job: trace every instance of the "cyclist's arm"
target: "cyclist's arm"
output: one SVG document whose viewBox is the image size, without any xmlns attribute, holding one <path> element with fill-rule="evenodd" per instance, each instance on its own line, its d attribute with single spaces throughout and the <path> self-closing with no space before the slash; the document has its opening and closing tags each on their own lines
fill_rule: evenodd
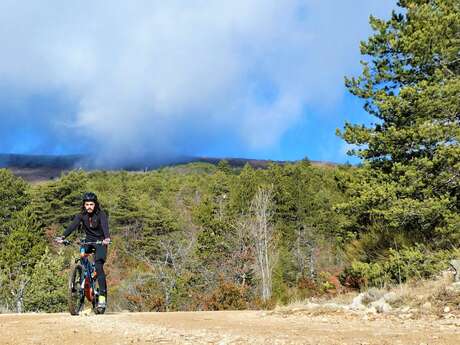
<svg viewBox="0 0 460 345">
<path fill-rule="evenodd" d="M 79 214 L 75 216 L 72 222 L 63 233 L 63 238 L 65 238 L 69 236 L 79 225 L 81 221 L 81 215 Z"/>
<path fill-rule="evenodd" d="M 105 240 L 106 239 L 110 238 L 109 228 L 108 223 L 107 217 L 105 213 L 106 212 L 101 212 L 100 217 L 101 217 L 100 222 L 101 220 L 101 225 L 103 232 Z"/>
</svg>

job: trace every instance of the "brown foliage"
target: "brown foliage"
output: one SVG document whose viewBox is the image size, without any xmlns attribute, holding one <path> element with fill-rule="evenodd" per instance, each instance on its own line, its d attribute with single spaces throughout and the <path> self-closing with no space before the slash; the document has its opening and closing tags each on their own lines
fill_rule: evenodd
<svg viewBox="0 0 460 345">
<path fill-rule="evenodd" d="M 242 310 L 248 308 L 249 294 L 248 286 L 236 284 L 235 283 L 222 280 L 220 280 L 219 284 L 216 289 L 212 291 L 211 295 L 205 298 L 204 309 L 207 310 Z"/>
</svg>

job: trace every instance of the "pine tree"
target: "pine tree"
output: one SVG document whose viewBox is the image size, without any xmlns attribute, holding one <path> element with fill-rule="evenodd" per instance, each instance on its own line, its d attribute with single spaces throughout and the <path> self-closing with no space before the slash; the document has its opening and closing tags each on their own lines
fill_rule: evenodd
<svg viewBox="0 0 460 345">
<path fill-rule="evenodd" d="M 0 234 L 6 232 L 7 228 L 5 227 L 6 223 L 11 219 L 14 213 L 19 211 L 25 207 L 29 201 L 29 188 L 26 182 L 22 179 L 15 176 L 10 170 L 4 169 L 0 169 L 0 205 L 1 203 L 0 212 Z"/>
<path fill-rule="evenodd" d="M 123 231 L 127 233 L 141 231 L 143 224 L 143 214 L 136 201 L 136 195 L 139 199 L 139 191 L 135 190 L 130 184 L 128 180 L 128 176 L 127 172 L 122 172 L 120 184 L 121 186 L 120 192 L 115 203 L 113 212 L 110 217 L 110 220 L 115 232 Z"/>
<path fill-rule="evenodd" d="M 80 211 L 82 196 L 86 192 L 87 174 L 82 171 L 74 171 L 62 176 L 62 178 L 55 182 L 37 187 L 34 191 L 32 202 L 34 210 L 40 220 L 47 226 L 57 224 L 66 226 L 72 220 L 74 215 Z"/>
<path fill-rule="evenodd" d="M 232 171 L 232 169 L 228 161 L 229 160 L 220 160 L 217 165 L 218 170 L 226 174 L 230 174 Z"/>
<path fill-rule="evenodd" d="M 389 20 L 383 20 L 372 17 L 370 22 L 375 34 L 361 44 L 361 53 L 367 58 L 363 62 L 363 74 L 357 78 L 346 79 L 346 84 L 351 93 L 365 100 L 365 110 L 375 118 L 375 123 L 370 126 L 347 124 L 340 134 L 354 149 L 350 152 L 363 159 L 363 167 L 354 171 L 354 176 L 349 176 L 345 184 L 351 199 L 338 207 L 351 218 L 347 231 L 369 242 L 367 252 L 371 253 L 376 248 L 388 248 L 398 242 L 407 243 L 424 242 L 433 247 L 451 247 L 460 245 L 460 67 L 460 2 L 456 0 L 401 0 Z"/>
<path fill-rule="evenodd" d="M 26 311 L 41 312 L 61 312 L 65 310 L 67 299 L 66 283 L 67 279 L 66 273 L 62 272 L 64 265 L 64 257 L 51 255 L 47 247 L 40 259 L 35 265 L 32 273 L 30 276 L 30 281 L 24 293 L 24 308 Z"/>
<path fill-rule="evenodd" d="M 42 227 L 29 206 L 20 211 L 16 213 L 9 224 L 9 233 L 2 244 L 2 249 L 0 252 L 0 286 L 2 286 L 0 293 L 0 297 L 9 308 L 18 312 L 22 312 L 24 305 L 24 294 L 30 282 L 30 277 L 34 269 L 35 264 L 38 262 L 45 251 L 46 246 L 41 231 Z"/>
</svg>

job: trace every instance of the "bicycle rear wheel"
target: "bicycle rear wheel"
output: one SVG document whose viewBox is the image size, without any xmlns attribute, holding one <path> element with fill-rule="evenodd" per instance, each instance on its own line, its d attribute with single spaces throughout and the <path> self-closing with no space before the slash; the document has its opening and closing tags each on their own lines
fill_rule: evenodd
<svg viewBox="0 0 460 345">
<path fill-rule="evenodd" d="M 81 286 L 84 278 L 84 269 L 81 265 L 77 264 L 71 270 L 69 275 L 68 294 L 68 305 L 69 311 L 71 315 L 78 315 L 82 309 L 84 305 L 84 292 Z"/>
</svg>

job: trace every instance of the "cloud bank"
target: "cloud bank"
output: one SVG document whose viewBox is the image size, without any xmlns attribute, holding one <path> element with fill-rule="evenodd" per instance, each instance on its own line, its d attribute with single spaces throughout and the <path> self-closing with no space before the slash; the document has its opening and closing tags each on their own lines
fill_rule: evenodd
<svg viewBox="0 0 460 345">
<path fill-rule="evenodd" d="M 321 106 L 336 102 L 343 94 L 343 76 L 357 69 L 359 58 L 358 41 L 368 35 L 368 14 L 387 15 L 392 5 L 378 0 L 333 1 L 301 0 L 279 1 L 255 0 L 209 1 L 196 0 L 184 1 L 81 1 L 73 2 L 50 0 L 27 2 L 4 0 L 0 2 L 0 40 L 2 48 L 0 63 L 0 101 L 3 107 L 0 134 L 3 138 L 0 151 L 12 150 L 18 145 L 12 137 L 24 130 L 30 145 L 56 151 L 60 147 L 81 148 L 95 154 L 100 165 L 115 165 L 150 156 L 160 159 L 176 155 L 192 155 L 220 142 L 224 137 L 226 142 L 255 151 L 276 145 L 285 132 L 304 115 L 306 107 Z M 46 111 L 37 112 L 33 100 L 37 95 L 46 99 Z M 28 108 L 19 110 L 21 102 L 25 98 L 32 105 Z"/>
</svg>

